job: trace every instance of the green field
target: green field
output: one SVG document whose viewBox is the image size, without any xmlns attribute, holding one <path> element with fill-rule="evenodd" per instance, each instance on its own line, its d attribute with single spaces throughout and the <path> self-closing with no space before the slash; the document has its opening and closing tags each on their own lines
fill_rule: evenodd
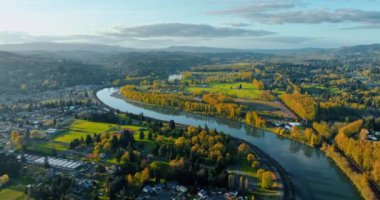
<svg viewBox="0 0 380 200">
<path fill-rule="evenodd" d="M 208 84 L 208 87 L 197 87 L 199 86 L 188 87 L 187 90 L 188 92 L 197 93 L 207 92 L 212 93 L 224 94 L 233 97 L 237 98 L 252 99 L 259 99 L 263 98 L 261 96 L 262 92 L 261 90 L 257 90 L 251 83 L 242 82 L 239 82 L 235 83 L 216 83 Z M 238 88 L 240 84 L 242 85 L 242 89 Z"/>
<path fill-rule="evenodd" d="M 25 198 L 24 191 L 27 185 L 33 182 L 32 178 L 30 177 L 19 177 L 15 179 L 11 179 L 9 185 L 1 189 L 0 190 L 0 200 L 24 200 Z"/>
<path fill-rule="evenodd" d="M 0 190 L 0 200 L 24 200 L 25 198 L 24 192 L 13 189 L 5 188 L 7 189 Z"/>
<path fill-rule="evenodd" d="M 332 94 L 337 94 L 341 92 L 341 90 L 337 87 L 336 86 L 326 87 L 317 85 L 313 85 L 309 84 L 311 85 L 303 85 L 302 88 L 310 94 L 316 94 L 327 93 L 325 92 Z"/>
<path fill-rule="evenodd" d="M 116 132 L 125 129 L 129 129 L 135 131 L 138 135 L 138 130 L 142 127 L 131 125 L 121 125 L 109 123 L 93 122 L 85 120 L 75 120 L 67 129 L 65 132 L 53 138 L 49 141 L 36 141 L 30 146 L 27 148 L 31 151 L 46 154 L 51 154 L 53 149 L 57 151 L 66 151 L 69 147 L 69 143 L 75 139 L 86 138 L 87 134 L 93 135 L 96 133 L 103 133 L 107 131 L 113 132 L 114 131 Z M 144 141 L 148 147 L 153 148 L 153 144 L 148 143 L 152 141 Z"/>
<path fill-rule="evenodd" d="M 83 120 L 75 120 L 70 126 L 67 131 L 67 132 L 62 135 L 59 136 L 54 139 L 55 142 L 69 143 L 75 139 L 80 139 L 81 137 L 85 138 L 87 134 L 93 135 L 96 133 L 102 133 L 109 130 L 112 131 L 116 131 L 124 129 L 130 129 L 135 131 L 139 129 L 140 128 L 139 126 L 135 126 L 127 125 L 122 126 L 115 124 L 108 123 L 94 122 Z"/>
</svg>

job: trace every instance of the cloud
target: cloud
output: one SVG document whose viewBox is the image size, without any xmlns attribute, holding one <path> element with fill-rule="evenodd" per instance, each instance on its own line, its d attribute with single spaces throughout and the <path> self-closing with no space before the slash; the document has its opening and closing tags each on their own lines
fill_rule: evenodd
<svg viewBox="0 0 380 200">
<path fill-rule="evenodd" d="M 256 2 L 256 3 L 248 5 L 236 7 L 235 8 L 218 11 L 213 11 L 209 13 L 214 14 L 236 14 L 240 15 L 240 14 L 259 13 L 264 13 L 262 12 L 281 10 L 288 9 L 296 7 L 296 3 L 286 2 Z"/>
<path fill-rule="evenodd" d="M 272 2 L 265 2 L 261 3 L 257 3 L 240 7 L 217 11 L 212 11 L 211 14 L 218 15 L 236 15 L 250 20 L 256 22 L 267 24 L 284 24 L 288 23 L 311 24 L 315 24 L 327 22 L 328 23 L 334 23 L 349 22 L 369 24 L 380 24 L 380 11 L 372 11 L 357 9 L 337 9 L 333 10 L 327 9 L 314 9 L 302 10 L 298 9 L 298 4 L 290 2 L 286 3 Z"/>
<path fill-rule="evenodd" d="M 227 22 L 229 23 L 224 23 L 224 25 L 232 27 L 245 27 L 250 26 L 252 25 L 247 23 L 241 22 Z"/>
<path fill-rule="evenodd" d="M 254 30 L 238 28 L 218 27 L 213 26 L 204 24 L 194 24 L 172 23 L 164 23 L 162 24 L 157 24 L 141 26 L 131 27 L 117 27 L 113 31 L 102 33 L 105 35 L 123 38 L 128 38 L 132 37 L 137 38 L 144 38 L 167 37 L 181 37 L 185 38 L 194 37 L 208 38 L 223 37 L 238 37 L 257 36 L 261 36 L 274 34 L 275 33 L 263 30 Z"/>
<path fill-rule="evenodd" d="M 341 28 L 338 30 L 356 30 L 371 29 L 380 29 L 380 24 L 372 24 L 370 25 L 356 26 Z"/>
<path fill-rule="evenodd" d="M 300 43 L 304 43 L 313 41 L 320 40 L 320 38 L 313 37 L 309 37 L 293 36 L 280 36 L 278 37 L 266 37 L 262 39 L 264 39 L 268 42 L 279 43 L 287 44 Z"/>
<path fill-rule="evenodd" d="M 142 47 L 159 47 L 173 45 L 202 45 L 213 40 L 223 43 L 229 38 L 229 40 L 233 41 L 239 38 L 255 38 L 272 35 L 276 33 L 263 30 L 256 30 L 231 27 L 219 27 L 202 24 L 192 24 L 169 23 L 165 24 L 158 24 L 130 27 L 115 27 L 110 30 L 89 34 L 54 35 L 33 35 L 26 33 L 16 33 L 0 32 L 0 43 L 18 43 L 41 42 L 75 43 L 91 43 L 128 46 L 133 47 L 137 46 Z"/>
</svg>

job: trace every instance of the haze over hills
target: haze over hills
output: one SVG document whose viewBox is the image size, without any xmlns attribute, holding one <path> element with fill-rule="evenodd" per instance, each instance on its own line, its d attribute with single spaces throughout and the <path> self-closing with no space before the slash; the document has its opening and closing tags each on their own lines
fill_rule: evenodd
<svg viewBox="0 0 380 200">
<path fill-rule="evenodd" d="M 120 47 L 118 46 L 112 46 L 99 44 L 79 43 L 20 43 L 16 44 L 4 44 L 0 45 L 0 50 L 5 51 L 60 51 L 84 51 L 105 52 L 119 52 L 134 51 L 134 49 Z"/>
<path fill-rule="evenodd" d="M 176 52 L 199 53 L 266 53 L 275 54 L 298 53 L 346 53 L 350 54 L 357 53 L 372 53 L 376 51 L 380 51 L 380 44 L 361 45 L 344 47 L 338 48 L 311 48 L 289 49 L 244 49 L 222 48 L 209 47 L 197 46 L 172 46 L 164 48 L 155 48 L 151 49 L 141 48 L 130 48 L 118 46 L 106 45 L 101 44 L 81 43 L 20 43 L 16 44 L 0 44 L 0 51 L 22 52 L 41 51 L 47 51 L 51 52 L 58 51 L 85 51 L 105 53 L 146 52 Z"/>
<path fill-rule="evenodd" d="M 4 87 L 0 87 L 1 92 L 9 91 L 20 90 L 23 85 L 27 85 L 31 88 L 57 88 L 68 85 L 85 84 L 90 84 L 99 81 L 107 81 L 110 76 L 115 76 L 128 73 L 129 75 L 138 74 L 145 74 L 150 76 L 154 76 L 158 75 L 162 76 L 179 71 L 186 70 L 193 66 L 221 63 L 230 63 L 235 61 L 254 60 L 260 62 L 278 63 L 296 61 L 299 63 L 308 62 L 308 60 L 332 60 L 338 58 L 344 58 L 348 63 L 353 64 L 359 60 L 364 61 L 375 61 L 379 60 L 380 50 L 380 44 L 345 47 L 334 49 L 323 49 L 313 48 L 301 49 L 275 50 L 245 50 L 222 48 L 179 46 L 172 46 L 167 48 L 157 49 L 136 49 L 95 44 L 71 44 L 49 43 L 25 43 L 23 44 L 14 44 L 0 45 L 0 63 L 1 81 Z M 23 74 L 28 74 L 28 79 L 20 78 Z M 86 79 L 80 78 L 80 74 L 87 74 Z M 94 69 L 98 72 L 103 73 L 93 73 Z M 69 79 L 64 77 L 72 77 Z"/>
</svg>

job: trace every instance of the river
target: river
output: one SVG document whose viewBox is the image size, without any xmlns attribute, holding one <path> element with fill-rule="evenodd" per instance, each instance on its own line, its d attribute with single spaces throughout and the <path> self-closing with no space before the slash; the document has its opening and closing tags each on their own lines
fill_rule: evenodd
<svg viewBox="0 0 380 200">
<path fill-rule="evenodd" d="M 359 193 L 351 182 L 339 168 L 319 150 L 308 146 L 276 135 L 267 131 L 257 129 L 244 125 L 241 123 L 213 117 L 207 117 L 175 111 L 169 111 L 165 109 L 158 109 L 152 106 L 146 106 L 134 104 L 111 95 L 118 91 L 116 88 L 106 88 L 97 92 L 98 99 L 108 106 L 121 111 L 137 114 L 143 113 L 145 116 L 166 121 L 173 120 L 177 123 L 204 127 L 205 123 L 211 129 L 216 129 L 225 133 L 244 140 L 255 145 L 279 162 L 290 175 L 296 191 L 296 199 L 314 200 L 343 199 L 341 200 L 362 199 Z"/>
</svg>

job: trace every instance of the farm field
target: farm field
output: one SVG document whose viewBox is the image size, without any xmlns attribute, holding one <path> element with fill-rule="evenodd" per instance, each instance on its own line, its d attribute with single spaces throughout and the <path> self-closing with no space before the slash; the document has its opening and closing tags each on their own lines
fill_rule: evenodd
<svg viewBox="0 0 380 200">
<path fill-rule="evenodd" d="M 0 190 L 0 200 L 21 200 L 25 199 L 25 197 L 24 192 L 13 189 L 5 188 L 7 189 Z"/>
<path fill-rule="evenodd" d="M 207 87 L 195 86 L 189 87 L 186 89 L 188 92 L 192 92 L 196 94 L 198 94 L 204 92 L 223 94 L 238 98 L 253 99 L 262 99 L 261 95 L 262 91 L 259 90 L 253 85 L 249 83 L 243 82 L 239 82 L 235 83 L 216 83 L 208 84 Z M 240 84 L 243 86 L 240 90 L 239 88 Z"/>
<path fill-rule="evenodd" d="M 135 135 L 136 141 L 138 138 L 138 130 L 142 127 L 131 125 L 121 125 L 109 123 L 95 122 L 84 120 L 76 120 L 68 127 L 67 131 L 61 134 L 54 137 L 48 141 L 34 141 L 32 145 L 29 148 L 30 151 L 35 152 L 46 154 L 51 154 L 53 150 L 59 151 L 63 151 L 68 150 L 70 142 L 71 142 L 75 139 L 86 138 L 87 134 L 89 134 L 92 136 L 96 133 L 102 133 L 106 131 L 118 131 L 123 129 L 127 129 L 135 131 Z M 143 144 L 146 145 L 150 149 L 154 148 L 152 143 L 151 145 L 151 141 L 145 140 L 144 139 Z"/>
<path fill-rule="evenodd" d="M 75 120 L 70 126 L 67 131 L 67 132 L 62 135 L 55 138 L 54 141 L 57 142 L 69 143 L 73 140 L 75 139 L 79 139 L 82 137 L 86 137 L 87 133 L 93 136 L 96 133 L 101 133 L 109 130 L 113 130 L 128 129 L 135 131 L 136 131 L 141 127 L 137 126 L 127 125 L 121 126 L 116 124 L 108 123 L 93 122 L 84 120 Z"/>
<path fill-rule="evenodd" d="M 319 94 L 324 93 L 337 94 L 341 92 L 342 92 L 339 88 L 335 86 L 327 87 L 322 86 L 318 85 L 309 84 L 307 85 L 303 85 L 302 88 L 307 92 L 310 94 Z"/>
</svg>

